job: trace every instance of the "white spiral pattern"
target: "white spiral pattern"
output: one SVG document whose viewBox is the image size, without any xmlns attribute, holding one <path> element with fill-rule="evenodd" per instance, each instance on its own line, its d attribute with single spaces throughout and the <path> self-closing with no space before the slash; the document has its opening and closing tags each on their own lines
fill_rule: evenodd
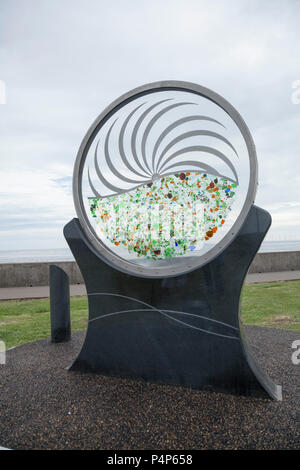
<svg viewBox="0 0 300 470">
<path fill-rule="evenodd" d="M 167 125 L 155 140 L 149 146 L 149 137 L 154 126 L 167 113 L 177 108 L 195 104 L 191 102 L 172 102 L 172 98 L 158 101 L 150 105 L 143 103 L 134 108 L 125 118 L 121 125 L 118 133 L 114 132 L 113 137 L 115 146 L 118 150 L 119 156 L 126 169 L 126 174 L 120 171 L 113 162 L 109 150 L 112 138 L 112 133 L 119 118 L 115 119 L 110 126 L 104 138 L 104 159 L 114 178 L 119 184 L 109 181 L 103 171 L 99 155 L 99 139 L 97 142 L 94 153 L 93 164 L 95 173 L 99 181 L 110 192 L 109 196 L 120 194 L 149 183 L 164 176 L 172 174 L 176 171 L 198 171 L 225 178 L 234 183 L 239 184 L 237 172 L 233 163 L 225 154 L 212 146 L 201 145 L 201 137 L 209 137 L 226 144 L 238 158 L 238 154 L 232 143 L 221 134 L 207 129 L 198 129 L 180 133 L 167 144 L 159 153 L 158 151 L 164 140 L 175 129 L 188 122 L 208 122 L 216 124 L 224 129 L 226 128 L 222 123 L 208 116 L 199 114 L 190 115 L 176 120 Z M 229 170 L 229 174 L 222 174 L 213 166 L 208 164 L 200 159 L 203 154 L 214 156 L 226 165 Z M 130 122 L 131 127 L 130 144 L 131 159 L 136 163 L 136 168 L 131 164 L 124 148 L 124 136 Z M 94 196 L 99 198 L 108 197 L 100 194 L 91 178 L 90 168 L 88 168 L 88 179 L 90 188 Z M 144 129 L 141 137 L 139 150 L 137 146 L 137 137 L 142 124 Z M 193 155 L 192 159 L 179 161 L 177 158 L 188 154 Z M 195 145 L 184 145 L 186 140 L 191 138 L 195 141 Z M 182 144 L 183 147 L 172 152 L 172 148 L 178 144 Z M 149 116 L 155 108 L 159 109 L 150 119 Z M 122 188 L 123 183 L 129 183 L 130 187 L 126 189 Z M 136 118 L 139 109 L 143 112 Z"/>
</svg>

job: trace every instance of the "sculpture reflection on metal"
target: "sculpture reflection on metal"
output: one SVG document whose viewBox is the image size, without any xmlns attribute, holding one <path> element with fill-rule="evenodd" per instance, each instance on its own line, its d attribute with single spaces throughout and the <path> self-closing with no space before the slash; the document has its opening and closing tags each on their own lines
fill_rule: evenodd
<svg viewBox="0 0 300 470">
<path fill-rule="evenodd" d="M 253 205 L 257 183 L 257 165 L 255 149 L 249 130 L 236 110 L 220 96 L 198 85 L 182 82 L 160 82 L 140 87 L 121 97 L 104 110 L 91 127 L 81 145 L 75 165 L 73 189 L 75 205 L 79 220 L 75 219 L 65 227 L 65 236 L 84 277 L 89 300 L 89 323 L 85 342 L 71 369 L 180 385 L 253 395 L 269 395 L 276 399 L 281 399 L 281 390 L 260 370 L 247 346 L 239 317 L 239 302 L 242 285 L 249 266 L 271 223 L 269 214 Z"/>
</svg>

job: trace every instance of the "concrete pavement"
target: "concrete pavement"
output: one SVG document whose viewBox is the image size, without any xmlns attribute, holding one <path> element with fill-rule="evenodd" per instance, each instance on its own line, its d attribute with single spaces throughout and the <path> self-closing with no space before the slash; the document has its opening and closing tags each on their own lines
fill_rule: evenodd
<svg viewBox="0 0 300 470">
<path fill-rule="evenodd" d="M 33 287 L 14 287 L 0 288 L 0 300 L 26 299 L 43 298 L 49 297 L 49 286 L 37 286 Z M 260 273 L 251 273 L 247 275 L 246 284 L 273 282 L 283 281 L 300 280 L 300 271 L 284 271 L 282 272 Z M 85 284 L 70 285 L 70 295 L 75 296 L 86 295 Z"/>
<path fill-rule="evenodd" d="M 247 277 L 246 278 L 246 284 L 263 283 L 283 281 L 300 280 L 300 270 L 296 270 L 294 271 L 271 272 L 267 273 L 248 273 Z"/>
<path fill-rule="evenodd" d="M 45 298 L 49 297 L 49 286 L 36 286 L 34 287 L 16 287 L 0 288 L 0 300 L 27 299 L 41 298 Z M 84 284 L 80 284 L 76 285 L 70 285 L 70 296 L 77 296 L 86 295 L 86 290 Z"/>
</svg>

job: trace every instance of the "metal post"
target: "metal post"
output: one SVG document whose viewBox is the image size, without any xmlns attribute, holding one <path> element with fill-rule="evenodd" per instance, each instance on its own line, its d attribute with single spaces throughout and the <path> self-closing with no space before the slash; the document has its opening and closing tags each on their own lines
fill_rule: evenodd
<svg viewBox="0 0 300 470">
<path fill-rule="evenodd" d="M 50 307 L 51 329 L 51 341 L 54 343 L 69 341 L 71 337 L 70 316 L 70 300 L 69 279 L 64 270 L 55 265 L 50 265 L 49 268 L 50 294 Z"/>
</svg>

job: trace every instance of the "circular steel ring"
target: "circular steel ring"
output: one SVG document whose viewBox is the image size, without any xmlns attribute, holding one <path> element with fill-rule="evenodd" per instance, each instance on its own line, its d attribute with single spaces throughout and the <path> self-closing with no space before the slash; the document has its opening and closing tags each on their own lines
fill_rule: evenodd
<svg viewBox="0 0 300 470">
<path fill-rule="evenodd" d="M 255 199 L 257 187 L 257 160 L 255 146 L 249 130 L 243 119 L 234 107 L 222 97 L 209 89 L 196 84 L 182 81 L 160 81 L 141 86 L 126 93 L 111 103 L 96 119 L 87 132 L 80 146 L 75 163 L 73 177 L 73 197 L 77 215 L 89 242 L 101 259 L 116 269 L 139 277 L 158 278 L 173 277 L 193 270 L 206 264 L 219 255 L 237 235 L 244 222 Z M 157 268 L 153 266 L 142 266 L 121 258 L 106 247 L 98 238 L 85 212 L 82 196 L 82 177 L 85 160 L 94 137 L 107 120 L 119 109 L 128 103 L 141 96 L 161 91 L 170 91 L 170 90 L 190 92 L 208 99 L 220 107 L 228 114 L 238 127 L 244 139 L 248 151 L 250 168 L 249 183 L 246 199 L 238 217 L 229 232 L 210 250 L 201 256 L 187 259 L 187 263 Z"/>
</svg>

